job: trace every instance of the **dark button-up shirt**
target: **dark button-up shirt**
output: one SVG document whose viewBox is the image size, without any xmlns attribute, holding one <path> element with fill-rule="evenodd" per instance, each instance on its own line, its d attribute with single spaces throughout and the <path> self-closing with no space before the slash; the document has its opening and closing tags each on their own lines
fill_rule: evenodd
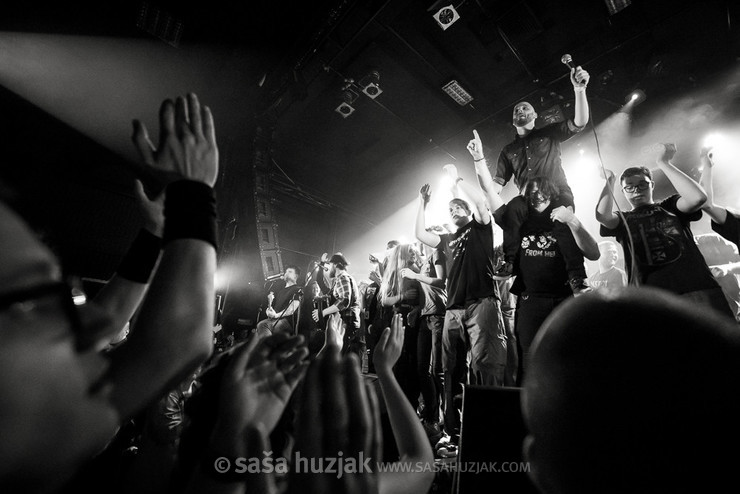
<svg viewBox="0 0 740 494">
<path fill-rule="evenodd" d="M 500 153 L 496 169 L 493 175 L 494 181 L 503 186 L 513 177 L 520 192 L 529 179 L 539 176 L 548 178 L 563 191 L 571 192 L 561 163 L 561 143 L 581 131 L 583 127 L 577 127 L 570 118 L 564 122 L 550 124 L 544 127 L 534 129 L 524 136 L 517 135 L 515 140 L 505 146 Z"/>
</svg>

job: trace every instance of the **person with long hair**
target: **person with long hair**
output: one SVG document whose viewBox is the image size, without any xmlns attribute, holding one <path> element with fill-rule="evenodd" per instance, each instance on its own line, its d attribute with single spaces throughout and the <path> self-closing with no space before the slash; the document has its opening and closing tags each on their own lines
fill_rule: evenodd
<svg viewBox="0 0 740 494">
<path fill-rule="evenodd" d="M 402 276 L 401 271 L 405 268 L 419 272 L 419 267 L 421 263 L 421 255 L 416 247 L 412 244 L 400 244 L 389 251 L 387 258 L 387 263 L 382 276 L 379 299 L 384 307 L 392 307 L 393 312 L 401 314 L 403 318 L 405 327 L 405 335 L 403 351 L 394 369 L 396 377 L 404 392 L 414 408 L 418 408 L 420 391 L 420 376 L 417 368 L 420 360 L 428 361 L 429 357 L 421 360 L 418 355 L 417 342 L 419 336 L 420 292 L 419 282 Z M 434 403 L 434 396 L 424 396 L 425 403 Z M 432 380 L 427 371 L 427 377 Z"/>
</svg>

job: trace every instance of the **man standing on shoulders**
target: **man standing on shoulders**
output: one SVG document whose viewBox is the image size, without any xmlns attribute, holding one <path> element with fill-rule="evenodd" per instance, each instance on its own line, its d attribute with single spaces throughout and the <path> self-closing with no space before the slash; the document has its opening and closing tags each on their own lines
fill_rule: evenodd
<svg viewBox="0 0 740 494">
<path fill-rule="evenodd" d="M 544 177 L 554 184 L 560 192 L 559 202 L 555 206 L 565 206 L 574 210 L 573 194 L 568 184 L 561 162 L 561 143 L 582 130 L 589 121 L 589 111 L 586 90 L 590 75 L 580 67 L 571 70 L 570 78 L 574 88 L 575 98 L 575 113 L 573 118 L 563 122 L 553 123 L 540 128 L 535 128 L 535 122 L 538 115 L 530 103 L 523 101 L 515 105 L 513 112 L 513 124 L 516 129 L 516 138 L 502 149 L 493 176 L 495 193 L 499 195 L 503 187 L 513 178 L 521 194 L 508 203 L 505 215 L 501 221 L 505 262 L 496 268 L 495 277 L 505 279 L 513 274 L 513 265 L 516 258 L 521 238 L 519 230 L 528 215 L 528 204 L 522 194 L 524 186 L 532 177 Z M 561 223 L 554 231 L 566 262 L 570 278 L 579 289 L 585 288 L 586 273 L 583 264 L 583 257 L 569 229 Z"/>
<path fill-rule="evenodd" d="M 607 240 L 598 243 L 600 255 L 599 260 L 599 272 L 588 278 L 588 283 L 593 289 L 600 290 L 608 290 L 627 286 L 627 277 L 625 271 L 616 266 L 619 257 L 617 247 L 615 243 Z"/>
</svg>

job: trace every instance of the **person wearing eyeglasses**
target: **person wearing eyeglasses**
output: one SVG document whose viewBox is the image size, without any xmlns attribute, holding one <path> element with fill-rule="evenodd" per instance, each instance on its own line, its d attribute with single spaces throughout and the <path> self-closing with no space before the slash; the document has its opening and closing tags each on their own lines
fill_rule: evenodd
<svg viewBox="0 0 740 494">
<path fill-rule="evenodd" d="M 675 144 L 661 144 L 657 165 L 675 188 L 678 193 L 656 203 L 653 196 L 655 184 L 650 170 L 643 166 L 626 168 L 620 177 L 621 188 L 633 210 L 618 214 L 614 210 L 614 198 L 612 192 L 616 177 L 612 171 L 606 169 L 606 184 L 596 205 L 596 219 L 601 225 L 601 237 L 615 237 L 623 247 L 630 284 L 655 286 L 682 295 L 700 305 L 710 307 L 730 317 L 732 313 L 722 292 L 693 239 L 690 223 L 701 218 L 701 208 L 707 197 L 702 187 L 670 162 L 677 152 Z"/>
<path fill-rule="evenodd" d="M 103 304 L 87 303 L 79 287 L 70 286 L 62 276 L 62 267 L 51 251 L 42 244 L 16 213 L 0 201 L 0 397 L 0 492 L 42 493 L 58 490 L 111 441 L 120 425 L 138 414 L 176 383 L 191 373 L 211 354 L 214 311 L 213 279 L 216 265 L 216 205 L 213 187 L 218 174 L 218 155 L 213 117 L 194 94 L 163 102 L 160 111 L 160 141 L 155 148 L 143 124 L 135 120 L 134 141 L 146 166 L 142 169 L 162 182 L 165 189 L 164 224 L 161 256 L 128 341 L 103 355 L 97 346 L 101 330 L 107 336 L 116 313 Z"/>
</svg>

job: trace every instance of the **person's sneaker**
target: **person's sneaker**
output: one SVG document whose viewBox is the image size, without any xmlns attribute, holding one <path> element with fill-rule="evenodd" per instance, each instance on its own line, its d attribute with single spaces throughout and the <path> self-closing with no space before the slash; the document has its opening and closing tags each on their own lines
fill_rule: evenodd
<svg viewBox="0 0 740 494">
<path fill-rule="evenodd" d="M 593 289 L 588 285 L 586 283 L 585 279 L 580 277 L 575 277 L 568 280 L 568 283 L 575 297 L 592 291 Z"/>
<path fill-rule="evenodd" d="M 441 447 L 437 452 L 438 456 L 442 458 L 453 458 L 457 456 L 458 452 L 458 446 L 454 444 L 450 443 L 445 446 Z"/>
<path fill-rule="evenodd" d="M 505 280 L 509 278 L 513 275 L 513 263 L 505 261 L 500 261 L 494 269 L 493 275 L 493 279 L 498 280 Z"/>
</svg>

